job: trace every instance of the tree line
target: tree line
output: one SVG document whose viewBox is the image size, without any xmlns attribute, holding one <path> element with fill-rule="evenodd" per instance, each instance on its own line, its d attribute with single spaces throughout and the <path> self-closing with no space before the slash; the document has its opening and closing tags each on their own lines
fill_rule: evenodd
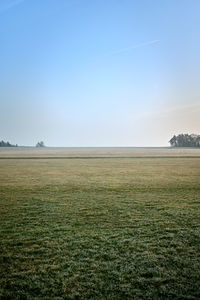
<svg viewBox="0 0 200 300">
<path fill-rule="evenodd" d="M 200 147 L 200 135 L 192 134 L 191 135 L 187 134 L 178 134 L 180 135 L 175 135 L 171 138 L 169 142 L 172 147 Z"/>
<path fill-rule="evenodd" d="M 9 142 L 4 142 L 3 140 L 1 141 L 0 142 L 0 147 L 17 147 L 18 145 L 17 144 L 15 145 L 10 144 Z"/>
<path fill-rule="evenodd" d="M 18 144 L 14 145 L 8 142 L 6 142 L 2 140 L 1 142 L 0 140 L 0 147 L 18 147 L 18 145 L 16 145 Z M 39 142 L 36 144 L 36 147 L 45 147 L 45 145 L 43 141 Z"/>
</svg>

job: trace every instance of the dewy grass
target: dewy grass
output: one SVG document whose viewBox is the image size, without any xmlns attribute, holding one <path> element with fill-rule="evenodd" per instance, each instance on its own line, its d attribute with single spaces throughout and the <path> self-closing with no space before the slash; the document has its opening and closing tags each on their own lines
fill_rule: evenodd
<svg viewBox="0 0 200 300">
<path fill-rule="evenodd" d="M 58 160 L 44 158 L 39 160 L 5 159 L 0 161 L 0 223 L 1 227 L 0 262 L 0 299 L 194 299 L 200 299 L 200 204 L 200 158 L 130 158 Z"/>
</svg>

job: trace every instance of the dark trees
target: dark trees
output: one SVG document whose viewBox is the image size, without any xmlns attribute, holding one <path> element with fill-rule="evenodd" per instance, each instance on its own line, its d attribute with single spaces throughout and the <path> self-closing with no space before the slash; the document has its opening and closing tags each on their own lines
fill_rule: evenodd
<svg viewBox="0 0 200 300">
<path fill-rule="evenodd" d="M 169 142 L 172 147 L 200 147 L 200 135 L 192 134 L 191 135 L 187 134 L 178 134 L 180 135 L 175 135 L 171 138 Z"/>
</svg>

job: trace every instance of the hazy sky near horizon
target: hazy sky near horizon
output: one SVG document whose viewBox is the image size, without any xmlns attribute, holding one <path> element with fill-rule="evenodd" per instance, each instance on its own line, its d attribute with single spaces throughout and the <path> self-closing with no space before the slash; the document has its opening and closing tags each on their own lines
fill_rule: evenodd
<svg viewBox="0 0 200 300">
<path fill-rule="evenodd" d="M 172 135 L 182 133 L 200 133 L 200 0 L 194 0 L 73 0 L 0 0 L 0 110 L 1 114 L 0 139 L 23 145 L 35 145 L 37 141 L 42 140 L 49 146 L 167 146 Z"/>
</svg>

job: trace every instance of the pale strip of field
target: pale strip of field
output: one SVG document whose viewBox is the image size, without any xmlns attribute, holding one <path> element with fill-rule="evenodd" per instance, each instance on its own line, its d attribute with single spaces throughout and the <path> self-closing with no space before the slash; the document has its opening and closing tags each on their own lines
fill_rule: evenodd
<svg viewBox="0 0 200 300">
<path fill-rule="evenodd" d="M 73 147 L 75 148 L 69 147 L 47 147 L 43 148 L 27 147 L 14 147 L 12 148 L 0 148 L 0 158 L 73 158 L 86 157 L 90 158 L 95 157 L 200 157 L 200 148 L 175 148 L 159 147 L 155 148 L 151 147 L 147 148 L 127 147 Z"/>
</svg>

